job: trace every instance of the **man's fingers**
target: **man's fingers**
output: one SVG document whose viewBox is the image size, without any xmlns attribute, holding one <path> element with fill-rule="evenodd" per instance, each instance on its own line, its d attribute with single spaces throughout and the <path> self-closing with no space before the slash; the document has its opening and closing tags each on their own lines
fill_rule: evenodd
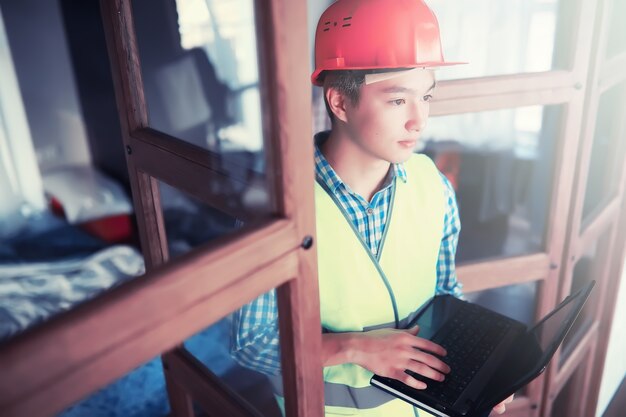
<svg viewBox="0 0 626 417">
<path fill-rule="evenodd" d="M 499 414 L 503 414 L 506 410 L 506 404 L 508 404 L 512 402 L 514 398 L 514 395 L 512 395 L 494 407 L 493 410 L 497 412 Z"/>
<path fill-rule="evenodd" d="M 416 336 L 419 332 L 419 326 L 415 326 L 406 330 L 407 332 L 408 333 L 414 336 Z"/>
<path fill-rule="evenodd" d="M 514 394 L 509 397 L 494 407 L 493 410 L 500 414 L 504 413 L 506 411 L 506 407 L 505 405 L 510 403 L 512 402 L 514 398 Z"/>
<path fill-rule="evenodd" d="M 430 379 L 437 381 L 442 381 L 445 379 L 445 375 L 438 371 L 423 363 L 412 360 L 411 359 L 405 368 L 415 373 Z"/>
<path fill-rule="evenodd" d="M 407 385 L 415 389 L 421 390 L 426 388 L 427 384 L 414 378 L 406 373 L 402 373 L 402 374 L 403 375 L 396 379 L 398 379 Z"/>
<path fill-rule="evenodd" d="M 440 356 L 445 356 L 447 353 L 445 349 L 441 346 L 433 342 L 423 338 L 415 337 L 411 342 L 412 346 L 421 350 L 431 352 Z"/>
<path fill-rule="evenodd" d="M 499 414 L 503 414 L 505 412 L 505 408 L 504 404 L 499 404 L 493 408 L 494 411 Z"/>
<path fill-rule="evenodd" d="M 444 373 L 449 373 L 451 370 L 448 365 L 438 358 L 428 353 L 420 351 L 421 350 L 412 349 L 409 353 L 412 360 L 426 364 L 430 367 L 440 371 Z"/>
</svg>

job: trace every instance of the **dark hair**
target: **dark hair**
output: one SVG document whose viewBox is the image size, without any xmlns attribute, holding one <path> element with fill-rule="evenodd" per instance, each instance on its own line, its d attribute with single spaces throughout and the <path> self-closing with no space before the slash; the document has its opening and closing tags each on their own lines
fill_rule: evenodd
<svg viewBox="0 0 626 417">
<path fill-rule="evenodd" d="M 357 105 L 360 98 L 360 90 L 365 81 L 365 75 L 370 74 L 404 70 L 407 68 L 394 68 L 392 69 L 379 69 L 357 70 L 335 70 L 323 72 L 324 90 L 324 101 L 327 112 L 333 124 L 335 120 L 335 117 L 326 98 L 326 92 L 328 88 L 335 88 L 339 93 L 348 98 L 353 105 Z"/>
<path fill-rule="evenodd" d="M 357 105 L 360 97 L 360 89 L 365 80 L 365 76 L 368 72 L 364 70 L 336 70 L 334 71 L 325 71 L 324 76 L 324 101 L 327 112 L 333 124 L 335 120 L 335 117 L 329 105 L 326 95 L 326 91 L 330 88 L 336 89 L 339 93 L 348 98 L 353 105 Z"/>
</svg>

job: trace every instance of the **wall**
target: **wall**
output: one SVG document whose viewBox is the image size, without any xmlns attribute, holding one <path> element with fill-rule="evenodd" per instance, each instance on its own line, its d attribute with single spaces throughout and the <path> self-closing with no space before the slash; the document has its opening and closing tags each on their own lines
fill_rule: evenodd
<svg viewBox="0 0 626 417">
<path fill-rule="evenodd" d="M 619 287 L 616 306 L 612 322 L 609 343 L 601 385 L 598 403 L 596 412 L 596 416 L 599 417 L 603 414 L 620 384 L 626 375 L 626 327 L 623 320 L 626 315 L 626 262 L 625 264 Z"/>
<path fill-rule="evenodd" d="M 315 33 L 318 21 L 321 15 L 325 10 L 332 2 L 331 0 L 308 0 L 307 3 L 307 13 L 309 38 L 309 42 L 311 54 L 311 58 L 310 62 L 311 68 L 312 73 L 314 69 L 314 47 Z"/>
<path fill-rule="evenodd" d="M 69 51 L 75 73 L 76 84 L 86 126 L 92 163 L 100 170 L 123 184 L 128 185 L 128 173 L 117 106 L 100 8 L 98 0 L 86 0 L 78 2 L 74 0 L 60 0 L 60 8 L 64 19 Z"/>
<path fill-rule="evenodd" d="M 42 187 L 33 147 L 20 92 L 18 88 L 16 75 L 6 36 L 2 14 L 0 9 L 0 75 L 0 140 L 0 239 L 11 234 L 18 229 L 17 221 L 25 204 L 29 204 L 33 209 L 42 209 L 44 205 Z"/>
<path fill-rule="evenodd" d="M 61 165 L 90 163 L 90 157 L 72 69 L 68 52 L 62 18 L 57 1 L 22 0 L 18 1 L 2 0 L 0 6 L 4 18 L 4 22 L 33 141 L 42 172 Z"/>
</svg>

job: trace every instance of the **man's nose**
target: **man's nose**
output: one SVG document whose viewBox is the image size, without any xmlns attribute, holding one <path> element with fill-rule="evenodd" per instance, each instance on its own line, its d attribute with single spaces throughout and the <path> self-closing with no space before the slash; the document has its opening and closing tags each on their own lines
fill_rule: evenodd
<svg viewBox="0 0 626 417">
<path fill-rule="evenodd" d="M 429 103 L 420 101 L 419 101 L 412 104 L 410 108 L 409 114 L 409 118 L 406 123 L 406 129 L 409 131 L 415 131 L 420 132 L 425 128 L 429 113 Z"/>
</svg>

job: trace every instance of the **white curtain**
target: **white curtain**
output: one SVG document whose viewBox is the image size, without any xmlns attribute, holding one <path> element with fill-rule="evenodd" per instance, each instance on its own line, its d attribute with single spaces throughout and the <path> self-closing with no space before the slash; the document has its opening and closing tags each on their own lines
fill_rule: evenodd
<svg viewBox="0 0 626 417">
<path fill-rule="evenodd" d="M 6 236 L 21 226 L 20 221 L 29 211 L 42 210 L 45 206 L 42 182 L 28 124 L 10 51 L 2 16 L 0 11 L 0 158 L 0 239 Z"/>
</svg>

